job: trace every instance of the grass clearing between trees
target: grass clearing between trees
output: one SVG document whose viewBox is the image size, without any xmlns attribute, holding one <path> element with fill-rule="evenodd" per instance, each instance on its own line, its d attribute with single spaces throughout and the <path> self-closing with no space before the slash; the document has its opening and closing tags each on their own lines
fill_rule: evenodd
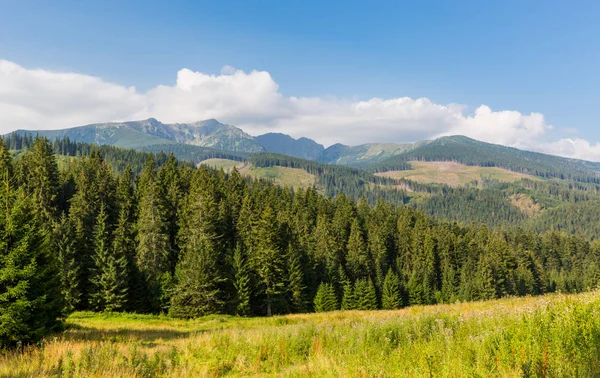
<svg viewBox="0 0 600 378">
<path fill-rule="evenodd" d="M 212 316 L 191 320 L 180 320 L 150 315 L 75 313 L 67 319 L 68 329 L 64 332 L 47 338 L 42 344 L 4 353 L 0 358 L 0 377 L 168 377 L 260 376 L 377 377 L 407 376 L 424 377 L 468 377 L 479 376 L 518 377 L 553 377 L 598 376 L 600 372 L 600 291 L 571 295 L 553 294 L 536 297 L 510 298 L 485 302 L 459 303 L 450 305 L 418 306 L 392 311 L 340 311 L 325 313 L 276 316 L 269 318 L 245 318 L 230 316 Z"/>
<path fill-rule="evenodd" d="M 311 187 L 317 183 L 317 177 L 307 172 L 303 169 L 277 166 L 267 167 L 258 167 L 249 162 L 241 162 L 225 159 L 209 159 L 199 163 L 218 169 L 222 169 L 226 172 L 230 172 L 235 167 L 239 170 L 241 175 L 252 177 L 256 179 L 264 179 L 269 180 L 278 185 L 283 186 L 291 187 L 296 189 L 301 188 L 305 189 Z"/>
<path fill-rule="evenodd" d="M 466 185 L 484 178 L 505 182 L 514 182 L 526 178 L 535 180 L 539 180 L 539 178 L 495 167 L 488 167 L 470 166 L 454 162 L 424 162 L 412 161 L 410 163 L 414 169 L 403 171 L 392 171 L 377 173 L 375 175 L 397 179 L 405 178 L 417 182 L 426 184 L 435 183 L 446 184 L 453 187 Z"/>
</svg>

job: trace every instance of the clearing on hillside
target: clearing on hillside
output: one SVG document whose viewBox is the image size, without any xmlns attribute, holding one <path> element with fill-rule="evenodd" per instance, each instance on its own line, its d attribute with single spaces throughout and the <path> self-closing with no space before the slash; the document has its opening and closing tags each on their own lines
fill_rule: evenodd
<svg viewBox="0 0 600 378">
<path fill-rule="evenodd" d="M 67 318 L 68 330 L 50 337 L 40 345 L 0 354 L 0 377 L 60 376 L 69 377 L 213 377 L 217 376 L 364 377 L 461 377 L 484 376 L 512 377 L 523 376 L 600 376 L 600 291 L 576 295 L 553 294 L 537 297 L 512 298 L 493 301 L 431 306 L 418 306 L 388 311 L 354 311 L 291 315 L 266 318 L 245 318 L 215 315 L 193 320 L 179 320 L 153 315 L 76 313 Z"/>
<path fill-rule="evenodd" d="M 414 169 L 403 171 L 392 171 L 376 173 L 379 176 L 397 179 L 403 178 L 422 183 L 438 183 L 456 187 L 468 184 L 474 181 L 478 181 L 484 178 L 496 180 L 504 182 L 514 182 L 526 178 L 538 180 L 536 177 L 524 174 L 513 172 L 505 169 L 494 167 L 489 167 L 469 166 L 454 162 L 420 162 L 414 161 L 410 163 Z"/>
<path fill-rule="evenodd" d="M 235 166 L 239 170 L 246 166 L 249 163 L 245 162 L 241 162 L 227 159 L 217 158 L 212 158 L 200 162 L 198 165 L 206 165 L 216 169 L 222 169 L 227 172 L 231 171 Z"/>
<path fill-rule="evenodd" d="M 307 188 L 311 187 L 317 183 L 317 177 L 299 168 L 292 168 L 276 166 L 270 167 L 258 167 L 254 166 L 249 162 L 241 162 L 225 159 L 209 159 L 198 163 L 210 166 L 217 169 L 223 169 L 228 172 L 235 167 L 239 170 L 242 175 L 252 177 L 258 179 L 268 179 L 279 185 L 284 186 L 292 187 L 296 189 L 301 188 Z"/>
</svg>

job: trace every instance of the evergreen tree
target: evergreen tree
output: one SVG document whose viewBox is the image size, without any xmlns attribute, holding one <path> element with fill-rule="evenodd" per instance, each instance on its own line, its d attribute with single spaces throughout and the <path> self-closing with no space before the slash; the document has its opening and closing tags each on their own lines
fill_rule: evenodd
<svg viewBox="0 0 600 378">
<path fill-rule="evenodd" d="M 178 232 L 178 220 L 180 208 L 183 196 L 177 161 L 171 152 L 166 163 L 162 165 L 159 171 L 157 180 L 160 191 L 160 198 L 164 211 L 164 220 L 169 241 L 168 247 L 171 252 L 169 259 L 170 272 L 174 271 L 177 260 L 177 256 L 179 251 L 177 245 L 176 240 Z"/>
<path fill-rule="evenodd" d="M 252 252 L 252 264 L 257 274 L 261 284 L 260 291 L 266 295 L 266 312 L 267 316 L 272 316 L 272 304 L 274 297 L 281 293 L 284 285 L 283 280 L 283 271 L 278 236 L 277 224 L 275 216 L 270 206 L 268 206 L 263 210 L 261 218 L 255 230 L 255 248 Z"/>
<path fill-rule="evenodd" d="M 146 295 L 145 295 L 147 311 L 156 312 L 162 310 L 167 301 L 165 297 L 166 291 L 163 286 L 164 282 L 169 280 L 170 272 L 170 260 L 171 252 L 169 248 L 169 238 L 167 226 L 163 218 L 163 208 L 159 200 L 155 182 L 150 181 L 145 184 L 145 189 L 140 198 L 140 210 L 137 222 L 136 252 L 138 268 L 145 282 L 146 288 Z"/>
<path fill-rule="evenodd" d="M 334 288 L 329 284 L 325 283 L 321 283 L 317 291 L 316 295 L 314 299 L 314 307 L 316 312 L 324 312 L 339 310 L 337 298 Z"/>
<path fill-rule="evenodd" d="M 219 187 L 215 177 L 211 177 L 206 169 L 200 169 L 194 173 L 189 194 L 185 201 L 184 207 L 180 221 L 179 242 L 181 250 L 181 255 L 176 269 L 174 289 L 170 312 L 173 316 L 184 317 L 191 317 L 216 312 L 223 312 L 225 304 L 232 302 L 234 294 L 226 290 L 227 276 L 231 270 L 231 259 L 226 256 L 227 247 L 223 242 L 224 238 L 222 225 Z M 229 291 L 235 291 L 232 284 Z"/>
<path fill-rule="evenodd" d="M 79 275 L 79 286 L 82 294 L 78 309 L 89 309 L 89 296 L 94 290 L 91 286 L 91 275 L 94 264 L 93 258 L 95 250 L 93 235 L 98 214 L 103 204 L 111 224 L 115 201 L 115 190 L 114 179 L 111 169 L 97 152 L 93 151 L 90 156 L 76 162 L 74 170 L 76 192 L 70 200 L 69 219 L 73 226 L 75 232 L 76 248 L 75 259 L 80 270 Z"/>
<path fill-rule="evenodd" d="M 387 273 L 384 280 L 382 292 L 382 309 L 399 309 L 402 305 L 402 301 L 400 289 L 400 283 L 397 275 L 390 268 Z"/>
<path fill-rule="evenodd" d="M 250 314 L 251 280 L 249 270 L 246 259 L 243 253 L 241 243 L 238 243 L 235 249 L 233 258 L 234 280 L 234 284 L 236 292 L 236 314 L 244 316 Z"/>
<path fill-rule="evenodd" d="M 60 293 L 60 285 L 56 263 L 49 251 L 48 238 L 42 226 L 43 217 L 37 217 L 36 208 L 32 199 L 21 189 L 14 189 L 10 181 L 9 170 L 3 166 L 2 179 L 2 187 L 0 191 L 0 203 L 3 207 L 0 211 L 0 348 L 12 346 L 19 342 L 35 342 L 45 335 L 59 329 L 62 325 L 64 305 Z"/>
<path fill-rule="evenodd" d="M 75 256 L 76 250 L 76 243 L 74 231 L 71 221 L 63 213 L 58 221 L 55 225 L 52 239 L 53 241 L 53 247 L 57 254 L 58 266 L 61 288 L 61 293 L 64 299 L 65 312 L 69 313 L 75 310 L 81 299 L 80 283 L 79 278 L 80 268 Z"/>
<path fill-rule="evenodd" d="M 170 316 L 182 318 L 191 318 L 219 312 L 224 304 L 221 298 L 218 284 L 221 282 L 215 274 L 217 268 L 214 256 L 214 251 L 209 240 L 204 238 L 194 241 L 194 245 L 187 245 L 182 251 L 182 256 L 175 273 L 175 286 L 173 290 L 169 312 Z"/>
<path fill-rule="evenodd" d="M 352 310 L 356 308 L 356 299 L 354 293 L 354 288 L 352 284 L 349 280 L 347 280 L 343 288 L 343 293 L 341 309 L 344 310 Z"/>
<path fill-rule="evenodd" d="M 117 240 L 111 246 L 110 235 L 107 222 L 108 218 L 103 205 L 98 216 L 94 232 L 95 247 L 95 253 L 93 257 L 95 265 L 94 272 L 91 278 L 93 289 L 90 298 L 90 303 L 93 308 L 98 311 L 119 311 L 125 309 L 127 298 L 127 260 L 123 250 L 123 240 Z M 124 235 L 118 235 L 120 239 Z"/>
<path fill-rule="evenodd" d="M 354 218 L 352 225 L 347 246 L 347 266 L 349 272 L 353 278 L 368 276 L 370 272 L 368 261 L 368 254 L 363 235 L 358 219 Z"/>
<path fill-rule="evenodd" d="M 57 200 L 59 189 L 59 172 L 53 150 L 52 144 L 45 138 L 36 137 L 31 148 L 27 152 L 23 158 L 22 165 L 22 176 L 23 184 L 28 193 L 32 196 L 36 212 L 43 222 L 44 227 L 49 227 L 57 216 Z"/>
<path fill-rule="evenodd" d="M 355 304 L 355 308 L 359 310 L 376 310 L 378 307 L 378 303 L 375 288 L 371 279 L 363 278 L 356 281 L 354 290 Z"/>
<path fill-rule="evenodd" d="M 287 285 L 290 296 L 290 301 L 295 312 L 302 312 L 306 311 L 304 293 L 305 287 L 303 277 L 303 273 L 299 254 L 297 250 L 293 248 L 292 243 L 289 243 L 287 256 L 288 262 L 288 270 L 289 274 L 288 285 Z"/>
</svg>

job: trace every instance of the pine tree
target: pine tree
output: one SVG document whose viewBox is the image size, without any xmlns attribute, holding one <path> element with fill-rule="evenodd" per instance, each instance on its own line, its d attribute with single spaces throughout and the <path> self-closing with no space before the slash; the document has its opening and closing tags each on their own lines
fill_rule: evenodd
<svg viewBox="0 0 600 378">
<path fill-rule="evenodd" d="M 169 259 L 170 272 L 174 271 L 179 251 L 177 246 L 176 239 L 178 232 L 178 217 L 183 195 L 181 187 L 181 182 L 177 165 L 177 161 L 172 152 L 165 163 L 161 167 L 159 171 L 157 180 L 160 191 L 160 198 L 164 211 L 164 220 L 166 225 L 169 242 L 169 249 L 171 252 Z"/>
<path fill-rule="evenodd" d="M 173 290 L 169 312 L 170 316 L 182 318 L 191 318 L 219 312 L 223 305 L 218 286 L 220 282 L 215 273 L 217 269 L 216 262 L 214 255 L 214 250 L 210 242 L 206 237 L 195 241 L 193 245 L 186 245 L 182 252 L 182 256 L 180 261 L 177 266 L 175 273 L 175 286 Z"/>
<path fill-rule="evenodd" d="M 64 299 L 65 312 L 69 313 L 75 310 L 81 299 L 80 282 L 79 278 L 80 268 L 75 256 L 76 250 L 76 243 L 73 226 L 69 218 L 63 213 L 58 221 L 55 225 L 52 239 L 53 241 L 53 247 L 57 254 L 59 275 L 61 286 L 61 293 Z"/>
<path fill-rule="evenodd" d="M 341 309 L 344 310 L 352 310 L 356 308 L 356 299 L 354 293 L 354 288 L 352 284 L 349 280 L 347 280 L 343 288 L 343 293 Z"/>
<path fill-rule="evenodd" d="M 59 189 L 59 172 L 52 145 L 46 138 L 42 138 L 36 137 L 31 148 L 27 152 L 22 161 L 23 171 L 22 176 L 23 184 L 26 190 L 33 198 L 36 208 L 36 212 L 43 222 L 44 226 L 49 228 L 52 223 L 57 217 L 57 200 Z"/>
<path fill-rule="evenodd" d="M 267 316 L 272 316 L 272 304 L 274 297 L 281 293 L 284 285 L 283 280 L 283 270 L 277 230 L 277 224 L 275 216 L 270 206 L 267 206 L 263 211 L 259 222 L 255 231 L 255 248 L 252 252 L 252 264 L 260 280 L 261 286 L 260 290 L 266 295 L 266 312 Z"/>
<path fill-rule="evenodd" d="M 398 276 L 389 268 L 384 280 L 383 284 L 382 295 L 382 309 L 399 309 L 402 305 L 402 299 L 400 289 L 400 284 Z"/>
<path fill-rule="evenodd" d="M 314 307 L 316 312 L 324 312 L 339 310 L 337 298 L 333 285 L 325 283 L 321 283 L 317 291 L 316 295 L 314 299 Z"/>
<path fill-rule="evenodd" d="M 12 179 L 14 175 L 14 169 L 11 156 L 8 148 L 4 140 L 5 139 L 0 138 L 0 173 L 1 175 L 0 179 L 4 180 L 6 178 Z"/>
<path fill-rule="evenodd" d="M 489 300 L 497 298 L 496 293 L 496 289 L 494 279 L 494 274 L 492 265 L 490 261 L 486 257 L 482 257 L 480 261 L 477 274 L 478 294 L 478 299 L 483 300 Z"/>
<path fill-rule="evenodd" d="M 368 260 L 368 254 L 361 228 L 357 219 L 354 219 L 352 224 L 349 238 L 347 246 L 347 265 L 349 272 L 353 278 L 358 278 L 368 276 L 370 272 Z"/>
<path fill-rule="evenodd" d="M 289 242 L 287 258 L 288 260 L 288 270 L 289 274 L 288 285 L 287 285 L 290 296 L 291 303 L 295 312 L 302 312 L 306 311 L 304 293 L 305 287 L 303 277 L 303 273 L 299 253 Z"/>
<path fill-rule="evenodd" d="M 236 291 L 236 313 L 241 316 L 250 315 L 251 281 L 248 266 L 242 248 L 241 243 L 238 243 L 235 249 L 233 258 L 234 280 L 234 284 Z"/>
<path fill-rule="evenodd" d="M 110 312 L 123 310 L 126 304 L 127 294 L 127 261 L 123 251 L 114 249 L 110 242 L 110 234 L 107 223 L 108 217 L 103 206 L 102 206 L 94 229 L 95 251 L 93 258 L 95 266 L 91 280 L 93 291 L 90 297 L 90 305 L 97 311 L 106 311 Z M 114 246 L 118 247 L 123 243 L 119 242 Z"/>
<path fill-rule="evenodd" d="M 222 242 L 224 238 L 219 201 L 219 190 L 217 181 L 204 168 L 195 172 L 191 185 L 190 193 L 186 199 L 180 220 L 179 243 L 181 249 L 180 258 L 175 271 L 175 285 L 172 291 L 172 296 L 170 314 L 179 317 L 194 317 L 223 311 L 225 303 L 231 303 L 233 295 L 228 296 L 224 288 L 227 274 L 231 271 L 231 261 L 225 261 L 226 247 Z M 232 284 L 231 291 L 235 290 Z"/>
<path fill-rule="evenodd" d="M 378 308 L 377 297 L 376 293 L 375 288 L 371 279 L 362 278 L 356 281 L 355 286 L 354 294 L 356 303 L 355 308 L 359 310 L 374 310 Z"/>
<path fill-rule="evenodd" d="M 33 201 L 22 189 L 13 189 L 8 169 L 4 166 L 4 172 L 0 172 L 2 179 L 2 188 L 0 188 L 0 238 L 0 348 L 13 346 L 18 342 L 34 342 L 47 334 L 58 330 L 62 325 L 64 305 L 60 293 L 60 284 L 55 260 L 49 252 L 48 238 L 42 226 L 42 217 L 36 217 Z"/>
<path fill-rule="evenodd" d="M 80 269 L 79 276 L 79 287 L 82 294 L 80 303 L 77 305 L 77 309 L 89 309 L 89 296 L 93 290 L 91 286 L 91 274 L 94 267 L 93 257 L 95 253 L 94 241 L 92 237 L 98 214 L 103 204 L 111 223 L 115 200 L 115 184 L 111 169 L 97 151 L 92 151 L 90 156 L 77 161 L 73 171 L 76 191 L 70 201 L 69 218 L 74 228 L 76 244 L 75 260 Z"/>
<path fill-rule="evenodd" d="M 163 208 L 159 200 L 155 183 L 151 181 L 145 184 L 145 190 L 141 195 L 139 207 L 140 211 L 137 223 L 136 249 L 137 265 L 146 285 L 146 294 L 147 310 L 151 312 L 160 312 L 168 301 L 165 297 L 166 291 L 163 284 L 170 274 L 170 256 L 168 228 L 163 218 Z"/>
<path fill-rule="evenodd" d="M 125 264 L 125 283 L 124 285 L 127 289 L 126 308 L 129 310 L 135 310 L 139 304 L 139 297 L 143 295 L 143 289 L 142 280 L 138 269 L 136 265 L 136 250 L 135 239 L 133 233 L 133 226 L 131 222 L 131 217 L 126 207 L 124 205 L 119 212 L 119 216 L 117 222 L 113 235 L 112 251 L 116 260 L 121 265 Z M 124 258 L 124 262 L 119 261 Z"/>
<path fill-rule="evenodd" d="M 409 277 L 406 288 L 408 293 L 408 299 L 410 305 L 420 305 L 428 303 L 428 297 L 424 288 L 424 283 L 425 281 L 421 272 L 417 270 L 414 270 Z"/>
</svg>

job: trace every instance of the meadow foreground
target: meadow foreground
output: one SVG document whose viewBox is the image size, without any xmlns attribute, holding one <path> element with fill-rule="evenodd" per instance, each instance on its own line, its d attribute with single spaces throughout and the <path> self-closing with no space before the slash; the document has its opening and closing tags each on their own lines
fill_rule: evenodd
<svg viewBox="0 0 600 378">
<path fill-rule="evenodd" d="M 600 291 L 574 295 L 553 294 L 539 297 L 513 298 L 485 302 L 413 307 L 395 311 L 353 311 L 254 318 L 215 316 L 186 321 L 148 315 L 75 313 L 67 321 L 68 329 L 63 333 L 47 338 L 42 345 L 4 354 L 0 359 L 0 376 L 5 377 L 55 376 L 62 377 L 145 377 L 166 376 L 187 377 L 210 376 L 356 376 L 360 377 L 427 376 L 469 377 L 474 376 L 525 376 L 540 377 L 597 376 L 600 372 Z"/>
</svg>

